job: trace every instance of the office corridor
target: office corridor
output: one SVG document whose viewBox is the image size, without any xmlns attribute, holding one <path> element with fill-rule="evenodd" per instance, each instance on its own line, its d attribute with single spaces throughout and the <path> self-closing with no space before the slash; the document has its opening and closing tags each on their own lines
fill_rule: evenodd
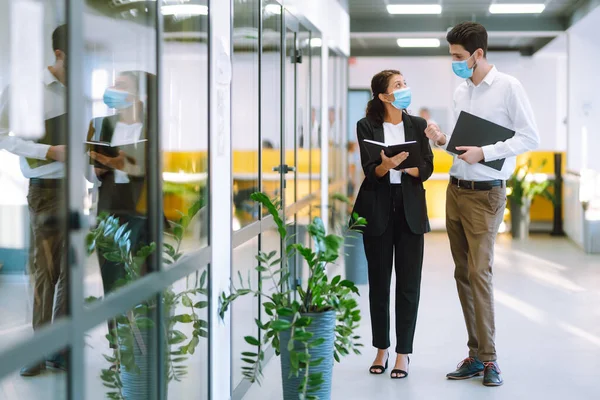
<svg viewBox="0 0 600 400">
<path fill-rule="evenodd" d="M 600 307 L 600 279 L 597 274 L 598 259 L 584 254 L 566 239 L 543 235 L 531 237 L 528 242 L 511 241 L 508 236 L 500 236 L 496 251 L 495 274 L 495 291 L 499 363 L 506 382 L 501 388 L 485 388 L 479 378 L 466 381 L 447 381 L 445 377 L 466 354 L 466 333 L 453 278 L 453 267 L 446 235 L 440 232 L 426 235 L 425 258 L 420 310 L 415 343 L 415 353 L 411 358 L 409 377 L 403 380 L 390 380 L 388 371 L 382 376 L 368 375 L 368 368 L 375 356 L 370 344 L 367 286 L 361 287 L 361 305 L 363 320 L 360 332 L 365 346 L 362 356 L 349 356 L 334 368 L 332 400 L 361 399 L 385 399 L 424 400 L 436 399 L 555 400 L 561 399 L 584 400 L 598 399 L 600 391 Z M 262 387 L 252 387 L 243 400 L 281 400 L 280 359 L 273 359 L 266 369 Z"/>
</svg>

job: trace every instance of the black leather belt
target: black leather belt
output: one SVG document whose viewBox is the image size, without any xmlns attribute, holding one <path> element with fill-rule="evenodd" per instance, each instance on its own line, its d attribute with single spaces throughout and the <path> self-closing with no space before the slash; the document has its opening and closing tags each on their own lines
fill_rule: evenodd
<svg viewBox="0 0 600 400">
<path fill-rule="evenodd" d="M 474 181 L 462 180 L 454 177 L 450 177 L 450 183 L 459 187 L 460 188 L 475 190 L 490 190 L 495 187 L 505 187 L 505 181 L 501 180 L 479 181 Z"/>
<path fill-rule="evenodd" d="M 54 188 L 58 188 L 62 187 L 64 183 L 64 179 L 48 179 L 34 178 L 30 178 L 29 185 L 38 187 L 51 189 Z"/>
</svg>

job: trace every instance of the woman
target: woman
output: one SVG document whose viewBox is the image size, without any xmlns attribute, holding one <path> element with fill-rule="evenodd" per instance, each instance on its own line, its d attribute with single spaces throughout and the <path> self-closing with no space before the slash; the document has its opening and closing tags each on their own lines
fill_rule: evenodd
<svg viewBox="0 0 600 400">
<path fill-rule="evenodd" d="M 395 257 L 396 285 L 396 362 L 391 374 L 392 379 L 406 378 L 408 374 L 409 355 L 413 350 L 413 341 L 418 309 L 424 242 L 424 234 L 430 230 L 427 214 L 423 183 L 431 176 L 433 169 L 433 155 L 428 141 L 424 134 L 427 124 L 422 118 L 409 115 L 405 112 L 411 101 L 411 92 L 400 72 L 395 70 L 385 70 L 372 77 L 371 86 L 373 97 L 368 103 L 366 117 L 357 122 L 357 135 L 365 178 L 360 188 L 353 211 L 368 221 L 363 231 L 363 239 L 368 265 L 370 311 L 374 347 L 379 350 L 369 372 L 382 375 L 388 366 L 390 339 L 389 307 L 392 261 Z M 376 157 L 370 156 L 365 144 L 365 139 L 394 144 L 409 141 L 417 141 L 419 145 L 421 164 L 417 167 L 395 170 L 409 155 L 405 151 L 391 158 L 386 157 L 383 151 Z"/>
<path fill-rule="evenodd" d="M 89 156 L 96 161 L 95 173 L 101 183 L 98 192 L 98 214 L 105 213 L 119 218 L 121 224 L 127 223 L 134 252 L 141 247 L 149 243 L 147 217 L 139 205 L 145 201 L 144 196 L 146 168 L 145 163 L 147 131 L 146 108 L 143 101 L 149 98 L 142 93 L 149 93 L 154 82 L 153 75 L 142 72 L 120 72 L 115 81 L 115 85 L 105 90 L 104 101 L 107 106 L 118 111 L 115 115 L 102 118 L 94 122 L 102 127 L 96 140 L 111 143 L 110 154 L 100 151 L 100 145 Z M 105 294 L 115 290 L 125 276 L 125 271 L 122 265 L 107 260 L 99 250 L 98 255 Z M 95 135 L 92 127 L 88 136 Z"/>
</svg>

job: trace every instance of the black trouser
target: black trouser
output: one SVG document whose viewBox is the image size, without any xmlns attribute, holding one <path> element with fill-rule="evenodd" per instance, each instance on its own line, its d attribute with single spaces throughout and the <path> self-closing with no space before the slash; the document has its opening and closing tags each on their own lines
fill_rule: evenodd
<svg viewBox="0 0 600 400">
<path fill-rule="evenodd" d="M 125 266 L 119 263 L 113 262 L 106 259 L 102 251 L 98 250 L 97 255 L 103 284 L 104 294 L 105 296 L 119 287 L 127 276 Z M 142 247 L 148 244 L 148 224 L 146 218 L 127 215 L 119 215 L 118 217 L 121 225 L 127 223 L 127 230 L 131 230 L 130 238 L 132 251 L 134 254 Z M 115 327 L 113 318 L 107 322 L 109 331 L 113 330 Z M 142 275 L 145 273 L 146 265 L 144 265 L 141 270 Z M 111 343 L 110 347 L 114 347 Z"/>
<path fill-rule="evenodd" d="M 387 229 L 382 236 L 363 236 L 365 251 L 368 262 L 369 292 L 370 308 L 373 342 L 373 346 L 379 349 L 386 349 L 390 347 L 390 340 L 389 336 L 390 326 L 389 309 L 392 266 L 395 253 L 396 289 L 396 354 L 409 354 L 413 352 L 413 343 L 419 302 L 421 275 L 423 261 L 424 235 L 412 233 L 406 221 L 401 187 L 393 184 L 392 189 L 393 202 Z"/>
</svg>

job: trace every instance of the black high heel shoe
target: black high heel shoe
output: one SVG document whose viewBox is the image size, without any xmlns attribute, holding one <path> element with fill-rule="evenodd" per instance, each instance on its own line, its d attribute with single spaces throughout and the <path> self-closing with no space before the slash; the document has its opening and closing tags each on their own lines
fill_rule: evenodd
<svg viewBox="0 0 600 400">
<path fill-rule="evenodd" d="M 383 374 L 388 368 L 389 357 L 389 353 L 388 351 L 386 361 L 384 366 L 380 365 L 373 365 L 369 368 L 369 372 L 372 374 L 379 375 Z"/>
<path fill-rule="evenodd" d="M 408 375 L 408 371 L 406 371 L 398 369 L 393 369 L 390 374 L 391 379 L 403 379 L 407 377 Z M 410 358 L 411 357 L 407 356 L 408 360 L 408 365 L 410 365 Z"/>
</svg>

